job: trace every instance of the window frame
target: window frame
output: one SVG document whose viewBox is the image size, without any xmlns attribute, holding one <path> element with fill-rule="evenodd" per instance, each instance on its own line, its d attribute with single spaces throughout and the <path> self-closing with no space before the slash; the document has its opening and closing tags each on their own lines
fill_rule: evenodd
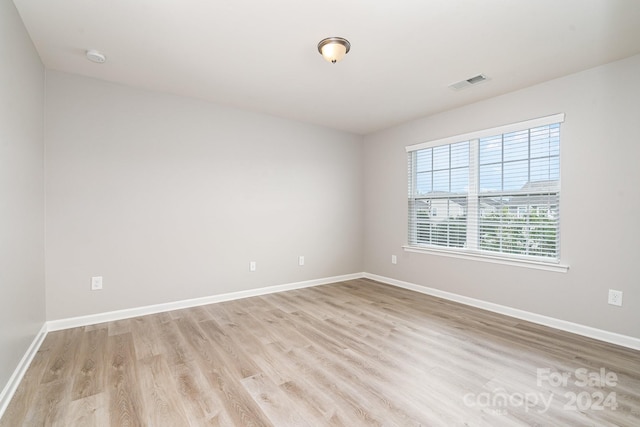
<svg viewBox="0 0 640 427">
<path fill-rule="evenodd" d="M 411 145 L 405 147 L 409 160 L 408 169 L 409 177 L 408 211 L 406 216 L 409 222 L 409 229 L 407 235 L 407 244 L 402 247 L 406 252 L 424 253 L 468 259 L 561 272 L 568 271 L 569 266 L 561 263 L 560 245 L 560 224 L 558 220 L 558 258 L 550 258 L 542 256 L 521 255 L 483 250 L 479 249 L 477 235 L 480 225 L 479 199 L 481 195 L 487 196 L 487 193 L 481 193 L 479 188 L 479 170 L 480 166 L 479 153 L 480 139 L 500 135 L 523 131 L 544 126 L 563 123 L 565 118 L 564 112 L 553 115 L 449 137 Z M 469 141 L 469 177 L 476 177 L 469 180 L 469 188 L 466 194 L 467 202 L 467 230 L 477 234 L 466 237 L 470 247 L 458 248 L 446 246 L 424 245 L 412 244 L 416 239 L 411 237 L 411 233 L 417 233 L 418 225 L 412 216 L 413 212 L 409 208 L 414 201 L 420 199 L 410 192 L 416 185 L 417 170 L 413 153 L 419 150 Z M 559 207 L 560 187 L 559 180 L 557 190 Z M 469 212 L 476 212 L 472 216 Z"/>
</svg>

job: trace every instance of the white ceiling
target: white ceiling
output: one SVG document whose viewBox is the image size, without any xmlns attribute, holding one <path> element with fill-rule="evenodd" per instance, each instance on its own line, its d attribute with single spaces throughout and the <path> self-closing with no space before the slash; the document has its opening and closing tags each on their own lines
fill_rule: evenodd
<svg viewBox="0 0 640 427">
<path fill-rule="evenodd" d="M 361 134 L 369 133 L 383 128 L 640 53 L 640 0 L 267 0 L 13 0 L 46 67 L 143 88 L 196 97 L 219 103 Z M 352 44 L 351 52 L 339 64 L 326 63 L 317 51 L 317 42 L 328 36 L 345 36 Z M 490 81 L 455 93 L 447 86 L 480 73 L 488 75 Z M 106 64 L 90 63 L 84 56 L 86 49 L 97 49 L 108 55 Z"/>
</svg>

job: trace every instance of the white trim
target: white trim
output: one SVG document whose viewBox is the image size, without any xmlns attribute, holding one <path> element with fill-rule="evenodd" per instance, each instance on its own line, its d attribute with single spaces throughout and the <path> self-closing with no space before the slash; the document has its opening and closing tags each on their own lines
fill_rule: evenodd
<svg viewBox="0 0 640 427">
<path fill-rule="evenodd" d="M 405 147 L 407 152 L 415 151 L 436 146 L 461 142 L 497 135 L 524 130 L 546 125 L 560 123 L 564 122 L 565 116 L 564 112 L 552 115 L 535 119 L 504 125 L 491 128 L 443 138 L 411 145 Z"/>
<path fill-rule="evenodd" d="M 354 273 L 345 275 L 324 278 L 247 290 L 171 302 L 101 313 L 64 319 L 53 320 L 48 322 L 48 331 L 54 331 L 124 319 L 163 312 L 233 300 L 303 288 L 356 279 L 364 277 L 364 273 Z"/>
<path fill-rule="evenodd" d="M 432 288 L 369 273 L 364 273 L 364 277 L 376 281 L 425 294 L 445 299 L 456 302 L 527 321 L 591 338 L 637 350 L 640 350 L 640 338 L 619 334 L 583 325 L 534 313 L 509 307 Z"/>
<path fill-rule="evenodd" d="M 451 250 L 435 248 L 425 248 L 410 246 L 402 246 L 403 250 L 407 252 L 428 254 L 451 257 L 455 258 L 485 262 L 536 269 L 548 271 L 565 273 L 569 271 L 569 266 L 564 264 L 530 260 L 493 256 L 484 254 Z"/>
<path fill-rule="evenodd" d="M 129 309 L 59 320 L 45 322 L 27 350 L 0 395 L 0 419 L 1 419 L 18 387 L 24 375 L 49 331 L 53 331 L 139 316 L 173 310 L 256 296 L 362 278 L 366 278 L 394 286 L 456 302 L 550 327 L 633 349 L 640 350 L 640 339 L 525 311 L 432 288 L 369 273 L 364 272 L 344 275 L 230 293 L 186 300 Z"/>
<path fill-rule="evenodd" d="M 47 334 L 47 323 L 45 322 L 33 340 L 0 394 L 0 419 L 1 419 L 9 404 L 27 370 L 45 338 Z"/>
</svg>

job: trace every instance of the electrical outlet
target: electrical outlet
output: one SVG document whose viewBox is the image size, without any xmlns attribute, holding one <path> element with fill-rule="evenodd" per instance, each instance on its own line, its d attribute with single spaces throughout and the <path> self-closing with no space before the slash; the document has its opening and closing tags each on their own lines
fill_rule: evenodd
<svg viewBox="0 0 640 427">
<path fill-rule="evenodd" d="M 299 266 L 304 266 L 305 262 L 305 257 L 303 256 L 299 256 L 298 258 L 298 262 Z"/>
<path fill-rule="evenodd" d="M 608 304 L 618 306 L 622 306 L 622 304 L 623 292 L 617 290 L 609 289 L 608 298 Z"/>
<path fill-rule="evenodd" d="M 391 255 L 391 263 L 393 264 L 397 264 L 397 256 L 395 255 Z"/>
<path fill-rule="evenodd" d="M 256 270 L 256 263 L 255 261 L 251 261 L 249 266 L 249 270 L 252 272 L 255 272 Z"/>
<path fill-rule="evenodd" d="M 101 290 L 103 287 L 103 277 L 101 276 L 96 276 L 91 278 L 91 290 Z"/>
</svg>

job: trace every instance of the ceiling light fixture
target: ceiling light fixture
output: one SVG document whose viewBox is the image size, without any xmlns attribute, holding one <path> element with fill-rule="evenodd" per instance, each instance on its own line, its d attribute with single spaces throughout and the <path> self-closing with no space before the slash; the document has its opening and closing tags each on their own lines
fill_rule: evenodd
<svg viewBox="0 0 640 427">
<path fill-rule="evenodd" d="M 87 52 L 86 50 L 86 55 L 87 59 L 91 61 L 97 63 L 101 63 L 99 64 L 106 62 L 106 56 L 100 52 L 96 50 L 88 50 Z"/>
<path fill-rule="evenodd" d="M 349 41 L 343 38 L 339 37 L 330 37 L 322 40 L 318 43 L 318 50 L 323 57 L 328 61 L 335 64 L 335 63 L 340 61 L 350 50 L 351 45 Z"/>
</svg>

